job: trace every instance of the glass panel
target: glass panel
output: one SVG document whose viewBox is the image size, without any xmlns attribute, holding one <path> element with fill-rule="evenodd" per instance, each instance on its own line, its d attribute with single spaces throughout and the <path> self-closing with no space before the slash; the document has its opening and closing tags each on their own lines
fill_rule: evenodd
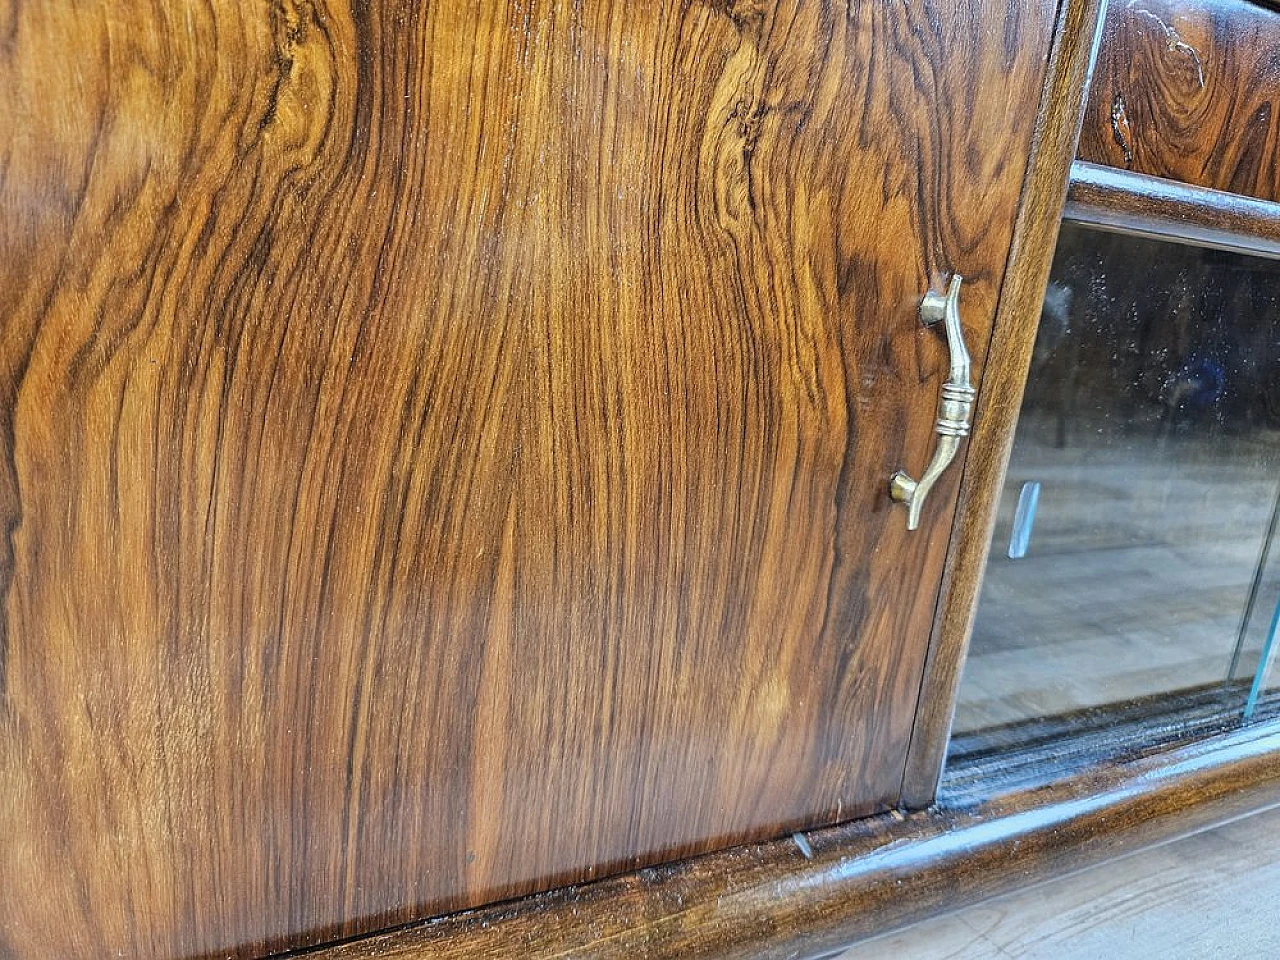
<svg viewBox="0 0 1280 960">
<path fill-rule="evenodd" d="M 1231 669 L 1233 680 L 1253 678 L 1244 714 L 1246 720 L 1252 718 L 1260 706 L 1267 704 L 1280 681 L 1275 668 L 1276 660 L 1280 658 L 1280 541 L 1280 495 L 1274 505 L 1263 550 L 1242 621 L 1238 645 Z"/>
<path fill-rule="evenodd" d="M 1191 690 L 1229 691 L 1242 708 L 1280 597 L 1280 545 L 1269 559 L 1263 553 L 1280 494 L 1280 264 L 1274 261 L 1096 231 L 1068 224 L 1063 227 L 1037 340 L 958 706 L 956 731 L 967 732 Z"/>
</svg>

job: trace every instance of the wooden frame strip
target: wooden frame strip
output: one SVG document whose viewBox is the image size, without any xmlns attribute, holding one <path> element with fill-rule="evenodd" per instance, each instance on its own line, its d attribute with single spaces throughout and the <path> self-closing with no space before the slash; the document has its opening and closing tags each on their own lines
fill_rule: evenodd
<svg viewBox="0 0 1280 960">
<path fill-rule="evenodd" d="M 1068 220 L 1106 230 L 1257 255 L 1280 257 L 1280 203 L 1252 198 L 1081 161 L 1072 163 L 1070 184 L 1064 216 Z"/>
</svg>

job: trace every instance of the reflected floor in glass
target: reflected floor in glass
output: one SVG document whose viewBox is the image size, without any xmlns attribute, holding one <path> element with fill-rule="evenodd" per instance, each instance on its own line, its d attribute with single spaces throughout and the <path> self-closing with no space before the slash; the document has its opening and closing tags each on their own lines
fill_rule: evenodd
<svg viewBox="0 0 1280 960">
<path fill-rule="evenodd" d="M 956 731 L 969 732 L 1235 680 L 1247 692 L 1280 599 L 1280 561 L 1262 562 L 1280 491 L 1280 349 L 1277 345 L 1280 273 L 1272 262 L 1066 226 L 1060 243 L 999 513 L 957 712 Z"/>
</svg>

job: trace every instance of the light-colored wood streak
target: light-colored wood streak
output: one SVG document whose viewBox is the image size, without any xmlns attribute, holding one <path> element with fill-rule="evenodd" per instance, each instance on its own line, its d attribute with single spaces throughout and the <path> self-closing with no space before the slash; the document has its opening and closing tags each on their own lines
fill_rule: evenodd
<svg viewBox="0 0 1280 960">
<path fill-rule="evenodd" d="M 0 574 L 3 674 L 0 757 L 0 956 L 251 957 L 648 862 L 882 809 L 897 802 L 956 488 L 940 484 L 915 535 L 884 493 L 889 474 L 927 459 L 946 348 L 917 321 L 919 295 L 958 270 L 973 344 L 986 344 L 1029 150 L 1053 12 L 1051 0 L 950 0 L 924 5 L 728 2 L 245 3 L 21 3 L 0 14 L 0 224 Z"/>
</svg>

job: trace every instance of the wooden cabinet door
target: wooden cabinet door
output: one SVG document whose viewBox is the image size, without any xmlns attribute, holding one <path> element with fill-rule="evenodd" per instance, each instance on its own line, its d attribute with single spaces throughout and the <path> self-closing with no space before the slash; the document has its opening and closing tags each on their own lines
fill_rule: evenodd
<svg viewBox="0 0 1280 960">
<path fill-rule="evenodd" d="M 13 5 L 0 15 L 0 305 L 0 629 L 0 957 L 253 956 L 889 807 L 897 803 L 956 488 L 944 478 L 913 534 L 885 492 L 891 472 L 927 461 L 947 349 L 917 318 L 920 295 L 960 271 L 969 343 L 981 368 L 1029 150 L 1054 10 L 1050 0 L 616 2 L 612 0 L 334 3 L 55 1 Z"/>
</svg>

